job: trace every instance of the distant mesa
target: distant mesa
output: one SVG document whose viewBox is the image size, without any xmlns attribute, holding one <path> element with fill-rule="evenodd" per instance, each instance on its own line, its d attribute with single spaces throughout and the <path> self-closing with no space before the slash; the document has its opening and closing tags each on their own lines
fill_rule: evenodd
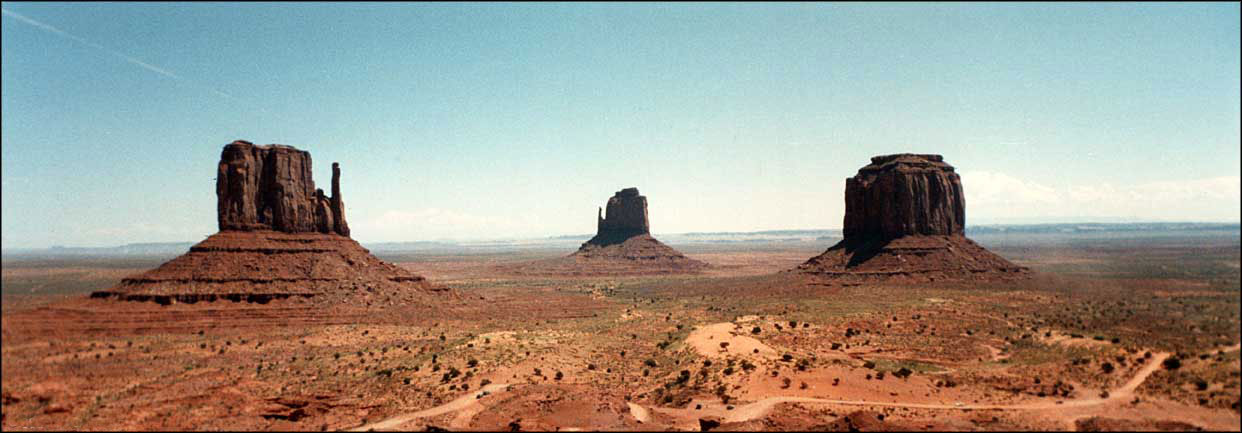
<svg viewBox="0 0 1242 433">
<path fill-rule="evenodd" d="M 422 277 L 378 259 L 349 236 L 340 189 L 340 166 L 334 163 L 330 198 L 314 186 L 310 153 L 283 145 L 256 145 L 240 140 L 224 146 L 218 166 L 216 191 L 219 232 L 191 247 L 189 252 L 144 273 L 128 277 L 111 289 L 94 292 L 91 297 L 158 302 L 162 304 L 222 300 L 260 302 L 293 297 L 364 301 L 372 297 L 416 301 L 428 294 L 447 290 L 433 287 Z"/>
<path fill-rule="evenodd" d="M 614 194 L 597 216 L 597 234 L 581 246 L 578 251 L 566 258 L 578 267 L 578 273 L 600 272 L 605 273 L 664 273 L 693 272 L 706 268 L 708 264 L 687 257 L 680 252 L 664 244 L 650 235 L 647 198 L 639 194 L 638 188 L 626 188 Z"/>
<path fill-rule="evenodd" d="M 1029 273 L 1026 268 L 1015 265 L 964 237 L 965 207 L 960 177 L 940 155 L 902 153 L 875 157 L 853 177 L 846 179 L 844 239 L 823 253 L 797 267 L 796 271 L 848 280 L 895 279 L 927 280 L 1019 276 Z"/>
</svg>

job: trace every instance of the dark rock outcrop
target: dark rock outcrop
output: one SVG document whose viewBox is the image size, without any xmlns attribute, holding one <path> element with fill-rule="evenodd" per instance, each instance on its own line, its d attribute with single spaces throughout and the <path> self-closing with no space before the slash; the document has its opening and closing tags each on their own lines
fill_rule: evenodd
<svg viewBox="0 0 1242 433">
<path fill-rule="evenodd" d="M 860 169 L 857 175 L 846 180 L 846 210 L 843 233 L 846 238 L 896 238 L 907 235 L 959 235 L 963 233 L 965 215 L 961 181 L 953 167 L 945 163 L 940 155 L 897 154 L 873 157 L 870 164 Z"/>
<path fill-rule="evenodd" d="M 1025 274 L 1028 269 L 1017 266 L 964 237 L 965 205 L 960 178 L 940 155 L 912 154 L 876 156 L 853 177 L 846 180 L 846 211 L 842 241 L 796 268 L 800 272 L 832 277 L 841 281 L 870 280 L 874 279 L 924 281 L 941 279 L 980 278 Z"/>
<path fill-rule="evenodd" d="M 706 263 L 689 258 L 651 236 L 648 215 L 647 198 L 639 194 L 638 188 L 627 188 L 617 192 L 607 202 L 606 210 L 601 210 L 602 216 L 597 216 L 597 235 L 581 245 L 578 251 L 563 260 L 555 260 L 547 264 L 547 273 L 592 274 L 633 274 L 695 272 L 707 267 Z"/>
<path fill-rule="evenodd" d="M 419 301 L 426 294 L 445 291 L 406 269 L 381 261 L 352 239 L 345 219 L 341 197 L 339 164 L 334 164 L 330 199 L 322 189 L 315 188 L 311 175 L 311 158 L 308 152 L 284 145 L 257 146 L 245 141 L 236 141 L 224 147 L 218 167 L 217 190 L 219 232 L 191 247 L 190 251 L 151 270 L 125 278 L 116 287 L 92 293 L 93 298 L 156 302 L 161 304 L 224 300 L 264 303 L 274 300 L 293 298 L 312 298 L 328 302 Z"/>
<path fill-rule="evenodd" d="M 332 197 L 327 199 L 321 189 L 316 189 L 312 177 L 312 164 L 309 152 L 283 145 L 255 145 L 249 142 L 239 140 L 225 146 L 221 154 L 216 181 L 218 224 L 220 230 L 271 230 L 289 233 L 308 232 L 334 233 L 349 237 L 349 230 L 344 218 L 344 209 L 340 194 L 339 180 L 340 172 L 338 164 L 333 163 Z"/>
<path fill-rule="evenodd" d="M 617 192 L 608 201 L 606 207 L 606 214 L 602 208 L 597 216 L 597 235 L 588 242 L 597 245 L 605 245 L 623 242 L 629 238 L 650 233 L 647 208 L 647 200 L 645 196 L 640 195 L 637 188 L 631 187 Z"/>
</svg>

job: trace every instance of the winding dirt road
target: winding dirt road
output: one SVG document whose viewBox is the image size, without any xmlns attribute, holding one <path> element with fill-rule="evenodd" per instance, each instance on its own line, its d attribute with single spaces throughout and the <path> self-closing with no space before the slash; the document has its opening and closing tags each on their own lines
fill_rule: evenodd
<svg viewBox="0 0 1242 433">
<path fill-rule="evenodd" d="M 1122 386 L 1109 392 L 1108 398 L 1090 398 L 1071 400 L 1041 402 L 1005 405 L 971 404 L 937 404 L 915 403 L 875 402 L 860 400 L 840 400 L 803 397 L 771 397 L 738 407 L 725 417 L 725 422 L 743 422 L 764 416 L 776 405 L 787 402 L 818 403 L 863 406 L 875 406 L 955 410 L 1038 410 L 1074 407 L 1082 407 L 1098 405 L 1113 401 L 1126 401 L 1132 398 L 1136 389 L 1159 368 L 1162 362 L 1169 357 L 1172 353 L 1162 352 L 1153 354 L 1149 362 Z M 1211 350 L 1214 352 L 1218 350 L 1229 352 L 1240 350 L 1242 343 Z"/>
<path fill-rule="evenodd" d="M 478 403 L 478 399 L 485 393 L 491 394 L 506 389 L 509 384 L 490 384 L 477 391 L 463 395 L 445 404 L 416 412 L 400 415 L 376 422 L 367 424 L 350 430 L 351 431 L 364 431 L 392 429 L 415 419 L 435 416 L 468 408 Z"/>
</svg>

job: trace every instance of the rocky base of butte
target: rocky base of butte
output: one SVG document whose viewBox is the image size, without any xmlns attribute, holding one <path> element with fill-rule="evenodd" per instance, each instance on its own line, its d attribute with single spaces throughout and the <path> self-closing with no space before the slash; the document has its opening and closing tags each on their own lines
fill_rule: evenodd
<svg viewBox="0 0 1242 433">
<path fill-rule="evenodd" d="M 597 234 L 581 245 L 578 251 L 564 258 L 549 260 L 511 269 L 509 271 L 522 274 L 611 275 L 634 274 L 659 274 L 697 272 L 708 267 L 706 263 L 689 258 L 680 252 L 664 244 L 650 235 L 646 197 L 639 194 L 638 188 L 627 188 L 617 192 L 608 201 L 605 209 L 600 209 L 597 219 Z"/>
<path fill-rule="evenodd" d="M 846 212 L 844 222 L 844 239 L 823 253 L 798 266 L 795 271 L 827 277 L 840 282 L 876 280 L 932 281 L 946 279 L 988 279 L 1026 276 L 1029 271 L 987 250 L 964 236 L 965 205 L 960 178 L 940 155 L 912 154 L 897 154 L 873 157 L 870 164 L 860 169 L 857 175 L 846 180 Z"/>
<path fill-rule="evenodd" d="M 363 292 L 389 299 L 417 300 L 431 293 L 448 291 L 433 286 L 424 278 L 397 266 L 381 261 L 350 237 L 340 191 L 340 166 L 333 163 L 332 194 L 330 198 L 314 186 L 311 176 L 311 158 L 308 152 L 281 145 L 257 146 L 245 141 L 236 141 L 224 147 L 218 167 L 217 194 L 219 232 L 191 247 L 190 251 L 150 271 L 123 279 L 118 286 L 91 294 L 93 298 L 157 302 L 163 304 L 223 300 L 263 303 L 294 297 L 346 301 Z"/>
</svg>

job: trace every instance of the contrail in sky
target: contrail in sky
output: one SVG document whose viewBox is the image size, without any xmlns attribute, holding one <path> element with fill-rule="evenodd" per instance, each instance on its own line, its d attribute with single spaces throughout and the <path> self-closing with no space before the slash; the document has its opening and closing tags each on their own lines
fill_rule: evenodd
<svg viewBox="0 0 1242 433">
<path fill-rule="evenodd" d="M 51 25 L 35 20 L 7 9 L 0 8 L 0 13 L 18 20 L 26 24 L 105 52 L 150 71 L 184 82 L 190 82 L 183 77 L 166 69 L 151 64 L 117 51 L 108 48 L 75 35 L 71 34 Z M 229 94 L 213 88 L 207 87 L 207 89 L 218 95 L 231 99 L 238 99 Z"/>
</svg>

